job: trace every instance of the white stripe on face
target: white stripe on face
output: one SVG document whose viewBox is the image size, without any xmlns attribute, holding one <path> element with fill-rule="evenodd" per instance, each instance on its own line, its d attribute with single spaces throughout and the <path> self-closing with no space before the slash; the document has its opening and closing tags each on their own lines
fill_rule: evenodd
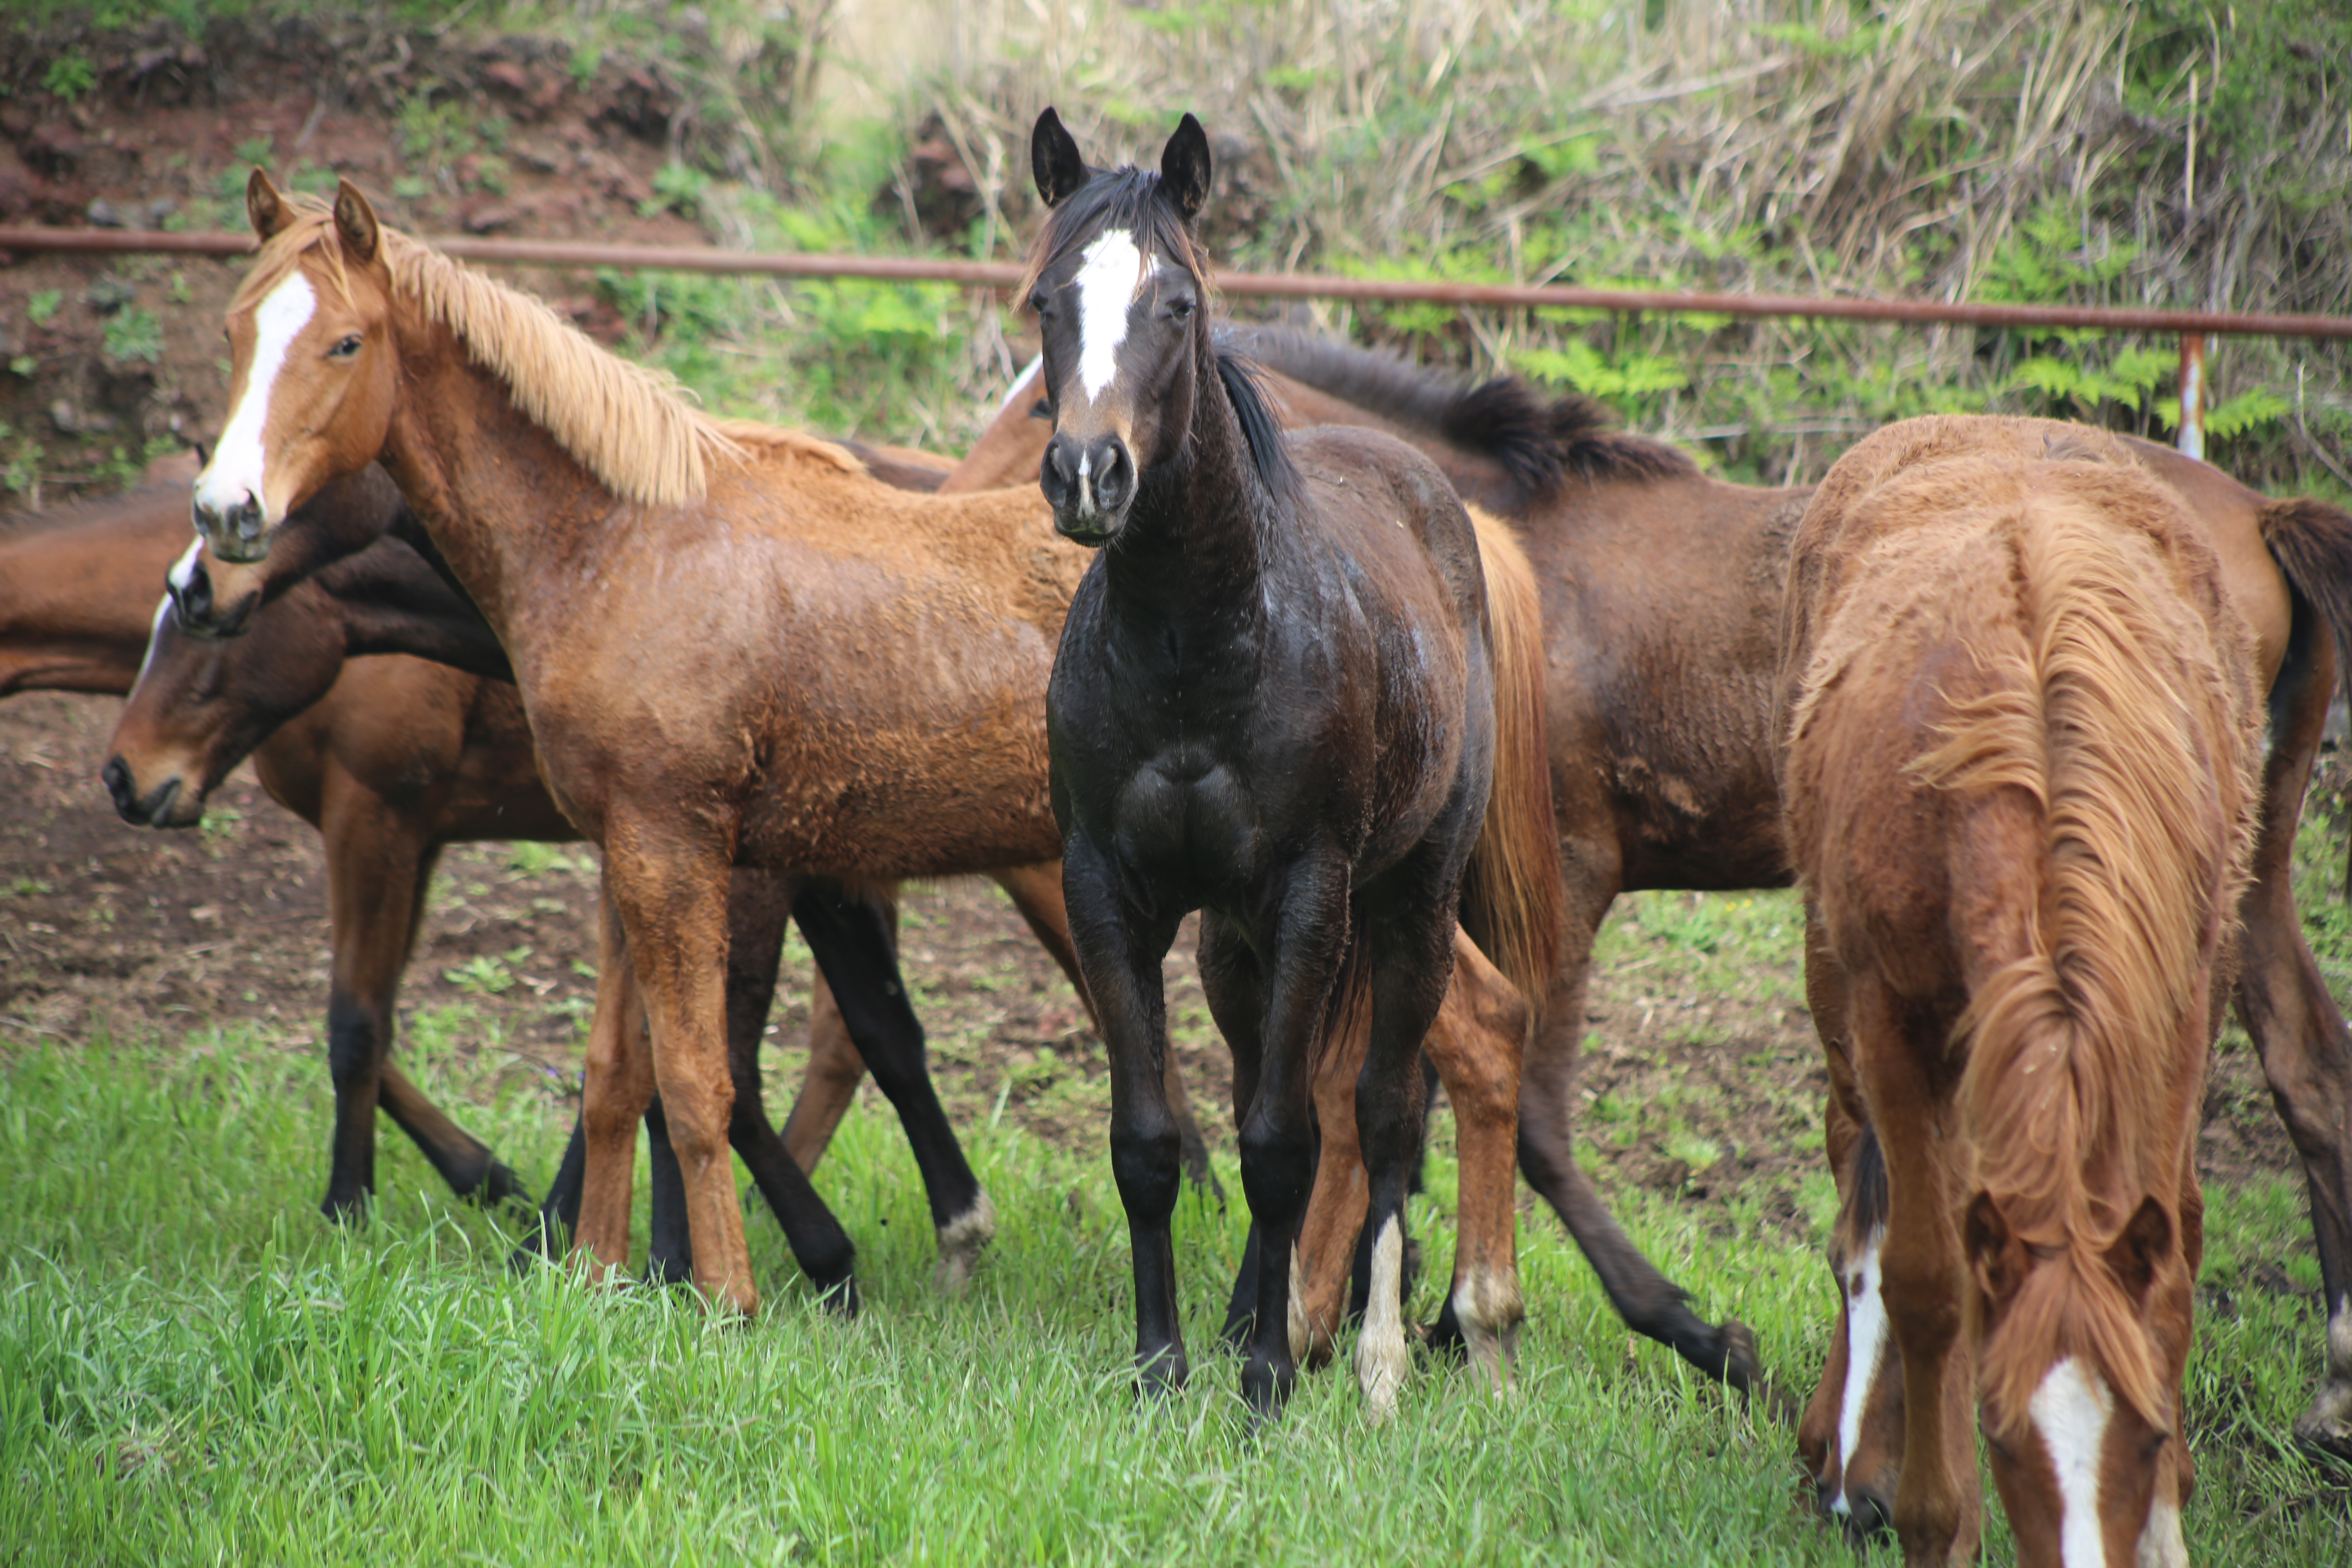
<svg viewBox="0 0 2352 1568">
<path fill-rule="evenodd" d="M 1885 1227 L 1874 1229 L 1847 1276 L 1847 1307 L 1848 1354 L 1839 1426 L 1838 1490 L 1829 1509 L 1842 1519 L 1852 1512 L 1847 1494 L 1848 1479 L 1868 1397 L 1882 1370 L 1889 1326 L 1882 1289 L 1881 1249 L 1885 1239 Z"/>
<path fill-rule="evenodd" d="M 151 637 L 137 677 L 134 682 L 134 692 L 144 680 L 157 653 L 161 629 L 173 606 L 173 598 L 167 594 L 163 598 L 151 624 Z"/>
<path fill-rule="evenodd" d="M 2053 1364 L 2028 1405 L 2030 1415 L 2053 1467 L 2062 1502 L 2061 1559 L 2067 1568 L 2105 1568 L 2105 1541 L 2098 1515 L 2100 1461 L 2104 1436 L 2113 1411 L 2113 1397 L 2103 1383 L 2070 1356 Z"/>
<path fill-rule="evenodd" d="M 316 309 L 316 296 L 305 275 L 298 268 L 273 289 L 256 310 L 256 344 L 243 395 L 224 431 L 213 458 L 196 482 L 196 505 L 218 512 L 239 504 L 248 494 L 267 508 L 263 484 L 265 456 L 264 442 L 272 390 L 292 342 L 309 322 Z"/>
<path fill-rule="evenodd" d="M 1089 398 L 1099 398 L 1109 387 L 1118 374 L 1118 353 L 1126 336 L 1129 309 L 1142 290 L 1145 279 L 1144 258 L 1129 231 L 1114 230 L 1102 234 L 1081 253 L 1083 264 L 1072 281 L 1078 291 L 1080 338 L 1079 375 Z"/>
</svg>

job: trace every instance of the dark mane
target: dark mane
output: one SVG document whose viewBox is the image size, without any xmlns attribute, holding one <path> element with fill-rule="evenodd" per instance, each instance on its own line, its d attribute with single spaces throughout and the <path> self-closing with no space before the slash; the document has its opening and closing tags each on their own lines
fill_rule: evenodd
<svg viewBox="0 0 2352 1568">
<path fill-rule="evenodd" d="M 1206 284 L 1205 263 L 1173 199 L 1165 195 L 1160 174 L 1129 166 L 1109 171 L 1095 171 L 1081 187 L 1050 211 L 1015 298 L 1024 301 L 1039 278 L 1074 247 L 1108 228 L 1134 231 L 1140 249 L 1165 254 Z"/>
<path fill-rule="evenodd" d="M 1295 501 L 1300 477 L 1264 390 L 1261 369 L 1250 359 L 1213 343 L 1211 351 L 1220 381 L 1229 399 L 1249 450 L 1256 476 L 1277 505 L 1287 506 Z"/>
<path fill-rule="evenodd" d="M 1287 328 L 1234 326 L 1222 338 L 1274 370 L 1394 422 L 1433 435 L 1500 463 L 1537 502 L 1551 499 L 1570 474 L 1587 479 L 1651 479 L 1693 476 L 1699 470 L 1687 456 L 1660 441 L 1619 430 L 1611 410 L 1581 394 L 1569 393 L 1547 404 L 1519 377 L 1503 377 L 1471 385 L 1395 357 Z"/>
</svg>

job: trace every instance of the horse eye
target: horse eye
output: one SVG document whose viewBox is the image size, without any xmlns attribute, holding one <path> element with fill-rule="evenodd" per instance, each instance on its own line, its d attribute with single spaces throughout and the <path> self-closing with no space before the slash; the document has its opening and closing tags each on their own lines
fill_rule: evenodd
<svg viewBox="0 0 2352 1568">
<path fill-rule="evenodd" d="M 362 338 L 356 333 L 343 338 L 331 350 L 328 357 L 335 359 L 348 359 L 356 355 L 362 346 Z"/>
<path fill-rule="evenodd" d="M 1029 303 L 1033 311 L 1042 317 L 1046 313 L 1049 301 L 1048 294 L 1043 288 L 1033 292 Z"/>
<path fill-rule="evenodd" d="M 1169 308 L 1171 316 L 1180 321 L 1186 320 L 1192 314 L 1194 308 L 1193 300 L 1186 297 L 1179 297 L 1171 301 Z"/>
</svg>

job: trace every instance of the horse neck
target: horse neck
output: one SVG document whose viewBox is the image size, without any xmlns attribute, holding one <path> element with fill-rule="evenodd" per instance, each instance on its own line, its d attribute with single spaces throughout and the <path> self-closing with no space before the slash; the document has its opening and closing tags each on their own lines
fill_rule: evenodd
<svg viewBox="0 0 2352 1568">
<path fill-rule="evenodd" d="M 404 385 L 381 458 L 489 626 L 503 638 L 513 608 L 534 602 L 534 590 L 552 567 L 573 559 L 616 510 L 625 507 L 542 427 L 523 414 L 496 374 L 474 363 L 465 345 L 446 327 L 417 320 L 411 310 L 400 322 Z"/>
<path fill-rule="evenodd" d="M 1255 613 L 1259 604 L 1258 587 L 1279 540 L 1269 526 L 1276 502 L 1257 476 L 1248 445 L 1204 338 L 1193 362 L 1196 384 L 1192 424 L 1178 455 L 1145 472 L 1127 521 L 1106 552 L 1105 571 L 1114 601 L 1156 619 L 1218 618 Z"/>
</svg>

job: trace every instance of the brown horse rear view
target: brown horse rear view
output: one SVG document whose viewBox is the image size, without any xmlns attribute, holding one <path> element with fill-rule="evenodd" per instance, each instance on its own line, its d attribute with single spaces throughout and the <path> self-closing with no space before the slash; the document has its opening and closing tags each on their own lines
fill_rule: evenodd
<svg viewBox="0 0 2352 1568">
<path fill-rule="evenodd" d="M 1971 1559 L 1979 1531 L 1968 1402 L 1978 1357 L 1982 1421 L 2022 1563 L 2178 1563 L 2189 1468 L 2177 1427 L 2200 1212 L 2189 1148 L 2204 1064 L 2228 982 L 2254 824 L 2259 722 L 2252 637 L 2225 592 L 2219 563 L 2178 495 L 2102 434 L 2035 423 L 1939 419 L 1891 426 L 1849 453 L 1817 492 L 1795 545 L 1780 688 L 1790 721 L 1782 777 L 1792 847 L 1820 938 L 1809 961 L 1848 994 L 1854 1072 L 1887 1163 L 1883 1291 L 1906 1389 L 1905 1457 L 1893 1516 L 1909 1563 Z"/>
</svg>

